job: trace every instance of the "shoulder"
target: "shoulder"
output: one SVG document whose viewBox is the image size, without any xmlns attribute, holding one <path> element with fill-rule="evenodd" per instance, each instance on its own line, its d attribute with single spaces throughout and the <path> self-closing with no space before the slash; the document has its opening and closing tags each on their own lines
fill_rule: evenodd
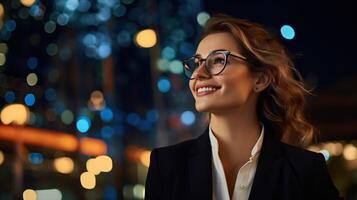
<svg viewBox="0 0 357 200">
<path fill-rule="evenodd" d="M 323 170 L 327 169 L 326 168 L 326 162 L 323 155 L 320 153 L 313 152 L 302 148 L 293 146 L 288 144 L 282 143 L 283 148 L 285 153 L 285 157 L 290 166 L 293 170 L 295 174 L 299 177 L 301 183 L 310 184 L 312 184 L 312 177 L 314 177 Z"/>
<path fill-rule="evenodd" d="M 293 160 L 309 162 L 307 161 L 314 161 L 319 160 L 319 159 L 324 156 L 320 153 L 317 153 L 306 149 L 294 146 L 281 142 L 284 149 L 285 153 L 287 157 L 293 159 Z"/>
<path fill-rule="evenodd" d="M 190 153 L 192 147 L 195 143 L 197 139 L 198 138 L 192 138 L 178 143 L 161 147 L 154 148 L 152 151 L 153 153 L 157 154 L 162 158 L 167 158 L 180 156 L 184 156 Z"/>
</svg>

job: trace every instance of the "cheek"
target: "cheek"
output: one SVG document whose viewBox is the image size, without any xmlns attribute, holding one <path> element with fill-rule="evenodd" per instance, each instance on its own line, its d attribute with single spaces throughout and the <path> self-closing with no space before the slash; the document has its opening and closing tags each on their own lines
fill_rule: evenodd
<svg viewBox="0 0 357 200">
<path fill-rule="evenodd" d="M 238 73 L 228 77 L 225 79 L 226 91 L 230 91 L 229 93 L 239 98 L 244 98 L 248 95 L 252 88 L 253 80 L 249 73 L 243 72 L 242 73 Z"/>
</svg>

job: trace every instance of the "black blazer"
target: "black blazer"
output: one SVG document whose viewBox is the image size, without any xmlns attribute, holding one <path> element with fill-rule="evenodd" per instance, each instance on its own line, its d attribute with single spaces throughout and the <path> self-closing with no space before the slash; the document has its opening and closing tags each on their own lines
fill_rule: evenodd
<svg viewBox="0 0 357 200">
<path fill-rule="evenodd" d="M 332 181 L 326 166 L 325 160 L 321 154 L 302 149 L 283 143 L 275 138 L 266 125 L 261 152 L 258 161 L 256 172 L 251 190 L 249 200 L 278 200 L 282 199 L 287 200 L 329 200 L 344 199 L 339 197 L 339 193 Z M 146 180 L 145 197 L 146 200 L 212 200 L 212 167 L 211 148 L 209 136 L 209 128 L 207 127 L 204 133 L 196 138 L 179 143 L 175 145 L 158 148 L 153 149 L 150 158 L 150 164 Z"/>
</svg>

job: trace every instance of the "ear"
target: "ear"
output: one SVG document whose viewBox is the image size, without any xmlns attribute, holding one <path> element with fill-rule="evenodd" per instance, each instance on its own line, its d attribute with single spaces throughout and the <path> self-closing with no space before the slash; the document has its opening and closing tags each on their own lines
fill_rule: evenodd
<svg viewBox="0 0 357 200">
<path fill-rule="evenodd" d="M 267 88 L 271 82 L 271 80 L 269 76 L 266 73 L 262 72 L 258 72 L 255 74 L 254 81 L 254 86 L 253 90 L 256 92 L 260 92 Z"/>
</svg>

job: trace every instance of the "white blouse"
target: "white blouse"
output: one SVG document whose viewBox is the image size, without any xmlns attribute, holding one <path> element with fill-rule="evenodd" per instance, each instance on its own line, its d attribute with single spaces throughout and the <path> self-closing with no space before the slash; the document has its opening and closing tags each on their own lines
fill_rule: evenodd
<svg viewBox="0 0 357 200">
<path fill-rule="evenodd" d="M 255 175 L 257 164 L 258 159 L 262 144 L 264 135 L 264 124 L 260 122 L 262 129 L 261 127 L 261 132 L 259 137 L 251 152 L 251 156 L 247 162 L 239 169 L 236 179 L 233 193 L 232 200 L 248 200 L 253 181 Z M 213 200 L 229 200 L 229 193 L 223 166 L 219 157 L 218 150 L 218 144 L 217 140 L 210 126 L 209 130 L 209 134 L 212 151 L 212 166 L 213 196 Z"/>
</svg>

